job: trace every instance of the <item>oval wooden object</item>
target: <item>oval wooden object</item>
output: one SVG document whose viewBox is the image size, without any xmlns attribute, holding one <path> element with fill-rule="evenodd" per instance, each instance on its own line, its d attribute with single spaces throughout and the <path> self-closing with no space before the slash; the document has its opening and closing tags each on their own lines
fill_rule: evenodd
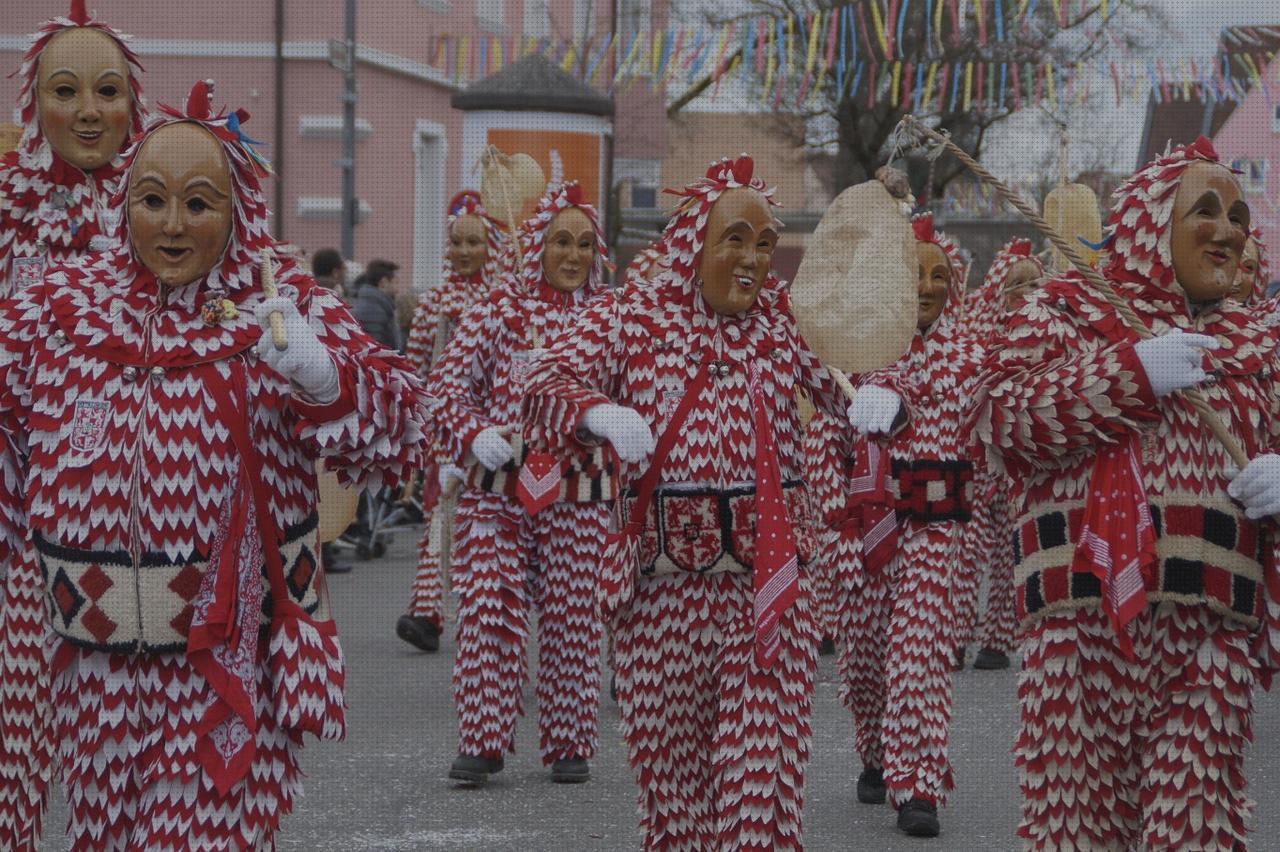
<svg viewBox="0 0 1280 852">
<path fill-rule="evenodd" d="M 901 202 L 893 198 L 879 181 L 872 180 L 846 189 L 831 203 L 811 237 L 791 289 L 791 302 L 807 342 L 826 365 L 858 374 L 890 365 L 906 353 L 915 331 L 918 311 L 915 239 Z"/>
<path fill-rule="evenodd" d="M 1077 250 L 1090 266 L 1095 265 L 1100 253 L 1079 242 L 1081 238 L 1095 245 L 1101 240 L 1102 228 L 1102 219 L 1097 195 L 1086 185 L 1076 183 L 1061 185 L 1052 190 L 1045 199 L 1042 217 Z M 1059 273 L 1069 271 L 1073 266 L 1054 248 L 1051 264 L 1054 272 Z"/>
</svg>

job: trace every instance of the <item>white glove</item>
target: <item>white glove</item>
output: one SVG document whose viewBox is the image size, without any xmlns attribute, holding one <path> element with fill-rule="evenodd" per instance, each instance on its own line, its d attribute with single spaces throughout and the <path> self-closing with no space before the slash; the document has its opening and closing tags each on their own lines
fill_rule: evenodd
<svg viewBox="0 0 1280 852">
<path fill-rule="evenodd" d="M 580 425 L 592 433 L 610 441 L 622 462 L 639 463 L 655 449 L 655 441 L 649 426 L 642 416 L 634 409 L 613 404 L 601 404 L 590 409 L 583 415 Z"/>
<path fill-rule="evenodd" d="M 487 427 L 477 434 L 470 446 L 470 451 L 481 464 L 490 471 L 496 471 L 508 462 L 514 457 L 514 450 L 502 427 Z"/>
<path fill-rule="evenodd" d="M 463 470 L 455 465 L 446 463 L 439 466 L 438 471 L 438 482 L 440 490 L 442 494 L 447 494 L 450 490 L 453 481 L 460 482 L 464 480 L 465 474 Z"/>
<path fill-rule="evenodd" d="M 1187 333 L 1176 329 L 1168 333 L 1139 342 L 1134 347 L 1155 395 L 1161 397 L 1171 392 L 1199 384 L 1208 377 L 1202 366 L 1202 349 L 1215 350 L 1221 348 L 1215 338 L 1207 335 Z"/>
<path fill-rule="evenodd" d="M 1246 510 L 1246 516 L 1253 521 L 1280 513 L 1280 455 L 1269 453 L 1260 455 L 1251 460 L 1243 470 L 1234 476 L 1228 487 L 1228 494 L 1242 503 Z"/>
<path fill-rule="evenodd" d="M 859 431 L 869 435 L 885 434 L 890 432 L 901 407 L 901 401 L 898 395 L 892 390 L 877 385 L 867 385 L 856 390 L 853 401 L 847 409 L 847 414 L 850 424 Z"/>
<path fill-rule="evenodd" d="M 339 375 L 331 355 L 309 324 L 300 314 L 295 303 L 288 298 L 278 296 L 261 301 L 254 312 L 263 331 L 256 350 L 259 358 L 280 375 L 295 384 L 311 399 L 321 403 L 333 402 L 337 397 L 339 390 Z M 269 316 L 274 311 L 280 312 L 288 345 L 285 350 L 277 350 L 274 345 Z"/>
</svg>

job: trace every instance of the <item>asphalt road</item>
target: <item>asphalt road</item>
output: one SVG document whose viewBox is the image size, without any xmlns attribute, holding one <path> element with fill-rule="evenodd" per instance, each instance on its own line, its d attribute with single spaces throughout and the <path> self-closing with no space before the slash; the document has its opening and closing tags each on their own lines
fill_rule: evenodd
<svg viewBox="0 0 1280 852">
<path fill-rule="evenodd" d="M 348 666 L 349 736 L 343 743 L 307 743 L 302 755 L 305 793 L 284 823 L 277 842 L 281 850 L 455 850 L 566 852 L 638 849 L 635 790 L 620 736 L 618 710 L 605 696 L 601 712 L 601 750 L 592 764 L 593 779 L 584 785 L 555 785 L 538 761 L 534 692 L 526 689 L 526 716 L 519 725 L 516 754 L 507 758 L 506 769 L 483 790 L 455 788 L 445 777 L 456 750 L 456 731 L 450 684 L 453 644 L 447 636 L 438 655 L 424 655 L 394 637 L 394 622 L 406 604 L 413 571 L 416 530 L 401 531 L 383 559 L 357 563 L 354 572 L 329 578 Z M 860 766 L 852 748 L 852 721 L 838 700 L 833 658 L 821 659 L 815 707 L 815 745 L 806 783 L 805 840 L 807 849 L 960 852 L 1000 852 L 1017 849 L 1018 792 L 1010 752 L 1016 724 L 1015 673 L 965 671 L 956 675 L 952 753 L 958 788 L 950 805 L 941 812 L 943 835 L 935 840 L 912 840 L 897 833 L 891 808 L 856 804 L 853 788 Z M 1256 743 L 1246 769 L 1256 803 L 1252 849 L 1259 852 L 1280 848 L 1280 700 L 1260 693 L 1255 724 Z M 65 809 L 55 802 L 43 850 L 64 849 Z"/>
</svg>

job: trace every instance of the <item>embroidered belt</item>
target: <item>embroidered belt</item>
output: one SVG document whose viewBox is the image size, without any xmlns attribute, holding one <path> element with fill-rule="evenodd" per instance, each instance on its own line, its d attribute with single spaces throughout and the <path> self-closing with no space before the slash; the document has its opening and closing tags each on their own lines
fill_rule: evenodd
<svg viewBox="0 0 1280 852">
<path fill-rule="evenodd" d="M 639 571 L 642 577 L 681 573 L 746 573 L 751 572 L 754 558 L 756 517 L 754 483 L 724 489 L 708 488 L 660 488 L 655 492 L 651 509 L 639 539 Z M 800 562 L 807 562 L 813 555 L 815 544 L 807 485 L 799 479 L 783 482 L 784 499 L 795 530 Z M 635 494 L 628 492 L 621 511 L 621 523 L 627 522 Z"/>
<path fill-rule="evenodd" d="M 898 522 L 902 523 L 909 519 L 924 523 L 947 521 L 967 522 L 972 515 L 974 466 L 970 460 L 920 460 L 912 461 L 893 459 L 886 486 L 895 508 Z M 847 458 L 846 469 L 852 471 L 855 459 Z"/>
<path fill-rule="evenodd" d="M 155 654 L 185 651 L 195 598 L 209 564 L 209 556 L 176 562 L 161 552 L 144 552 L 137 569 L 126 551 L 95 551 L 61 546 L 44 538 L 37 530 L 32 537 L 44 578 L 53 631 L 74 644 L 95 650 L 125 653 L 141 652 Z M 280 548 L 289 595 L 311 615 L 321 605 L 316 580 L 319 572 L 318 514 L 314 514 L 284 531 L 285 541 Z M 271 622 L 269 584 L 264 573 L 264 599 L 260 622 L 264 628 Z"/>
<path fill-rule="evenodd" d="M 1257 523 L 1248 520 L 1227 500 L 1201 497 L 1205 505 L 1191 505 L 1155 499 L 1149 502 L 1156 531 L 1158 566 L 1147 586 L 1148 602 L 1166 601 L 1204 606 L 1255 627 L 1263 616 L 1262 566 L 1266 542 Z M 1083 512 L 1083 501 L 1071 501 L 1020 518 L 1014 540 L 1018 613 L 1023 618 L 1095 604 L 1101 599 L 1101 585 L 1094 574 L 1073 572 L 1070 568 Z"/>
<path fill-rule="evenodd" d="M 598 447 L 592 450 L 589 456 L 579 455 L 563 461 L 558 494 L 554 502 L 596 502 L 614 499 L 617 495 L 617 473 L 612 457 Z M 473 465 L 467 473 L 466 487 L 515 499 L 520 469 L 529 451 L 518 436 L 512 440 L 516 452 L 514 458 L 496 471 L 491 471 L 479 464 Z"/>
</svg>

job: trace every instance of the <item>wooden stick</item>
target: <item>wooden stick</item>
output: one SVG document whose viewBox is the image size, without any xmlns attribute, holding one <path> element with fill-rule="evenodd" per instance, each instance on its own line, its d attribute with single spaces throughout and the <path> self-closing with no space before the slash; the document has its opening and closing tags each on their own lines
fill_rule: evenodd
<svg viewBox="0 0 1280 852">
<path fill-rule="evenodd" d="M 839 388 L 845 395 L 849 402 L 854 401 L 856 390 L 842 370 L 828 366 L 828 371 Z"/>
<path fill-rule="evenodd" d="M 270 248 L 263 248 L 261 258 L 261 287 L 265 298 L 270 299 L 276 297 L 278 292 L 275 283 L 274 270 L 272 254 Z M 274 348 L 279 351 L 284 351 L 288 349 L 288 342 L 285 331 L 281 312 L 277 310 L 271 312 L 269 318 Z"/>
<path fill-rule="evenodd" d="M 1129 302 L 1119 295 L 1099 272 L 1088 264 L 1074 248 L 1028 203 L 945 135 L 925 125 L 913 115 L 906 115 L 901 124 L 943 146 L 983 181 L 992 186 L 999 195 L 1028 219 L 1083 276 L 1088 283 L 1115 309 L 1127 326 L 1142 339 L 1149 339 L 1155 335 L 1140 321 Z M 1202 421 L 1224 448 L 1238 469 L 1243 470 L 1249 460 L 1242 447 L 1210 405 L 1199 387 L 1191 387 L 1178 391 L 1197 413 Z"/>
</svg>

